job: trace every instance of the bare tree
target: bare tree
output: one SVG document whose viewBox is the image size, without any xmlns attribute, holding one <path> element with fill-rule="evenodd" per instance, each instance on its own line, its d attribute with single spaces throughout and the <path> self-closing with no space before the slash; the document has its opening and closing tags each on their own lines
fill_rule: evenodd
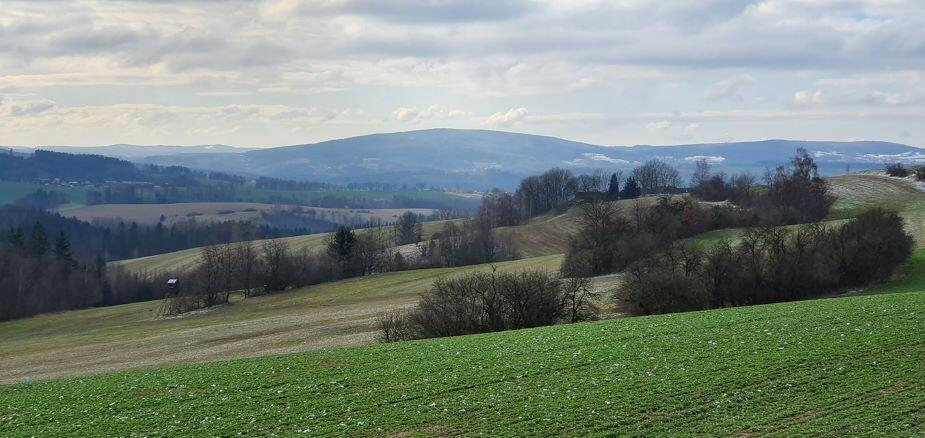
<svg viewBox="0 0 925 438">
<path fill-rule="evenodd" d="M 398 218 L 393 227 L 397 243 L 400 245 L 415 243 L 419 242 L 422 238 L 421 233 L 422 233 L 421 224 L 417 214 L 411 211 L 406 211 Z"/>
<path fill-rule="evenodd" d="M 258 262 L 257 255 L 252 242 L 248 241 L 235 244 L 234 250 L 236 254 L 237 267 L 235 270 L 237 281 L 242 289 L 245 297 L 250 297 L 253 293 L 256 280 L 257 266 Z"/>
<path fill-rule="evenodd" d="M 696 161 L 695 168 L 692 175 L 691 180 L 691 186 L 692 188 L 701 186 L 703 184 L 709 179 L 710 175 L 710 167 L 709 162 L 705 159 L 700 159 Z"/>
<path fill-rule="evenodd" d="M 677 188 L 681 184 L 680 175 L 678 171 L 663 161 L 656 159 L 652 159 L 633 170 L 632 175 L 642 190 L 643 194 L 652 194 L 669 192 Z"/>
<path fill-rule="evenodd" d="M 283 241 L 279 239 L 265 240 L 262 246 L 263 269 L 263 278 L 266 292 L 283 290 L 288 284 L 288 279 L 290 271 L 289 262 L 289 249 L 287 244 Z"/>
</svg>

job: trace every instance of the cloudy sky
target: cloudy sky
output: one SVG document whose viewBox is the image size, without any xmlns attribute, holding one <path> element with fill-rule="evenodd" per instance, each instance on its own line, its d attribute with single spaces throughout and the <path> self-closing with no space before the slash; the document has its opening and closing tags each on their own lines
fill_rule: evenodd
<svg viewBox="0 0 925 438">
<path fill-rule="evenodd" d="M 209 144 L 268 146 L 305 143 L 362 134 L 442 127 L 496 129 L 541 134 L 608 145 L 665 144 L 774 138 L 850 140 L 875 139 L 925 146 L 925 0 L 610 0 L 314 0 L 220 1 L 216 0 L 54 1 L 0 1 L 0 145 Z"/>
</svg>

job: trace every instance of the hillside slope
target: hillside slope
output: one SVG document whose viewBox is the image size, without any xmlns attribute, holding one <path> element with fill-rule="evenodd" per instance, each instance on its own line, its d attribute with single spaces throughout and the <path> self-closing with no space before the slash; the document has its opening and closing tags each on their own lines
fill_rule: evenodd
<svg viewBox="0 0 925 438">
<path fill-rule="evenodd" d="M 898 212 L 905 219 L 907 232 L 915 237 L 917 248 L 925 248 L 925 185 L 919 185 L 903 179 L 887 177 L 879 174 L 862 173 L 844 176 L 831 179 L 832 193 L 838 197 L 833 209 L 833 216 L 837 218 L 846 218 L 851 217 L 863 210 L 875 207 L 879 207 Z"/>
<path fill-rule="evenodd" d="M 458 275 L 476 270 L 490 271 L 489 264 L 456 268 L 413 270 L 344 280 L 247 299 L 234 294 L 231 304 L 216 307 L 207 312 L 167 319 L 157 317 L 162 302 L 153 301 L 56 313 L 0 323 L 0 383 L 16 382 L 24 378 L 39 379 L 80 375 L 181 363 L 200 362 L 307 350 L 372 342 L 376 336 L 375 317 L 384 311 L 411 305 L 441 275 Z M 533 269 L 557 270 L 562 259 L 559 255 L 495 264 L 502 271 Z M 607 286 L 610 280 L 600 280 L 599 287 Z"/>
<path fill-rule="evenodd" d="M 197 247 L 184 250 L 150 256 L 111 262 L 112 266 L 120 266 L 131 272 L 146 272 L 150 273 L 169 272 L 179 272 L 197 264 L 203 248 Z M 305 251 L 314 252 L 324 250 L 332 233 L 318 233 L 307 235 L 290 237 L 268 240 L 279 240 L 285 242 L 293 253 Z M 422 236 L 428 239 L 444 225 L 444 221 L 425 222 L 422 226 Z M 257 240 L 253 242 L 258 249 L 264 240 Z"/>
<path fill-rule="evenodd" d="M 925 426 L 925 292 L 809 301 L 579 324 L 500 333 L 353 348 L 189 366 L 0 387 L 0 435 L 147 435 L 255 435 L 278 434 L 409 436 L 414 435 L 709 435 L 833 435 L 922 436 Z"/>
<path fill-rule="evenodd" d="M 657 157 L 689 172 L 698 158 L 709 158 L 717 168 L 726 171 L 745 171 L 760 175 L 768 167 L 777 166 L 790 158 L 798 147 L 805 147 L 812 154 L 825 174 L 842 174 L 847 165 L 856 170 L 882 167 L 883 162 L 925 160 L 925 150 L 901 144 L 873 141 L 843 142 L 772 140 L 750 142 L 664 146 L 601 146 L 544 136 L 484 130 L 431 129 L 415 131 L 368 135 L 309 144 L 262 149 L 243 153 L 166 155 L 146 158 L 146 162 L 257 175 L 344 183 L 378 181 L 402 184 L 424 184 L 467 189 L 514 188 L 522 177 L 558 167 L 580 172 L 598 168 L 628 170 L 645 161 Z"/>
</svg>

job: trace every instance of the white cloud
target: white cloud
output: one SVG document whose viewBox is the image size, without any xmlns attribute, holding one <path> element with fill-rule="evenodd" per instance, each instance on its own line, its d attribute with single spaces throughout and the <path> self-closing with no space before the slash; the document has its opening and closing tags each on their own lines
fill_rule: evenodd
<svg viewBox="0 0 925 438">
<path fill-rule="evenodd" d="M 756 81 L 754 77 L 748 74 L 744 74 L 725 79 L 712 85 L 707 92 L 707 98 L 711 100 L 739 100 L 743 98 L 739 93 L 741 89 L 748 85 L 755 83 Z"/>
<path fill-rule="evenodd" d="M 7 99 L 5 100 L 0 100 L 0 116 L 21 117 L 35 116 L 55 108 L 57 104 L 49 99 L 25 100 L 13 100 Z"/>
<path fill-rule="evenodd" d="M 526 118 L 528 113 L 526 108 L 521 107 L 519 108 L 510 108 L 506 113 L 496 112 L 482 122 L 487 125 L 498 127 L 508 127 L 517 124 Z"/>
<path fill-rule="evenodd" d="M 219 2 L 211 0 L 110 2 L 106 1 L 8 0 L 0 10 L 0 95 L 22 102 L 3 106 L 0 138 L 44 145 L 57 138 L 67 143 L 166 142 L 212 142 L 220 132 L 230 144 L 300 142 L 332 136 L 446 125 L 457 127 L 518 127 L 532 132 L 604 144 L 623 144 L 713 140 L 726 135 L 741 139 L 768 136 L 798 138 L 837 136 L 903 141 L 925 145 L 925 79 L 925 7 L 920 0 L 676 0 L 664 2 L 588 0 L 576 1 L 538 0 L 282 0 Z M 311 116 L 332 123 L 291 125 L 304 111 L 293 109 L 247 121 L 252 126 L 236 129 L 229 119 L 217 119 L 215 128 L 137 127 L 116 110 L 126 105 L 198 109 L 233 105 L 270 107 L 279 104 L 351 109 L 352 116 L 324 109 Z M 123 130 L 76 124 L 78 119 L 29 132 L 28 124 L 85 112 L 92 106 L 126 123 Z M 149 126 L 155 115 L 133 113 L 139 126 Z M 512 105 L 515 110 L 475 118 Z M 431 110 L 432 102 L 447 102 L 447 108 Z M 360 109 L 377 117 L 357 116 Z M 275 136 L 258 136 L 260 129 Z"/>
<path fill-rule="evenodd" d="M 822 105 L 825 100 L 823 94 L 820 90 L 801 90 L 794 93 L 793 102 L 794 105 L 800 107 L 806 107 Z"/>
<path fill-rule="evenodd" d="M 672 123 L 666 120 L 662 120 L 660 121 L 653 121 L 646 124 L 645 128 L 649 131 L 656 132 L 660 131 L 664 131 L 672 127 Z"/>
<path fill-rule="evenodd" d="M 395 120 L 399 122 L 415 124 L 430 121 L 442 121 L 457 118 L 469 117 L 471 113 L 467 111 L 459 109 L 455 109 L 449 110 L 437 105 L 432 105 L 424 110 L 420 110 L 413 108 L 401 107 L 392 112 L 391 116 Z"/>
</svg>

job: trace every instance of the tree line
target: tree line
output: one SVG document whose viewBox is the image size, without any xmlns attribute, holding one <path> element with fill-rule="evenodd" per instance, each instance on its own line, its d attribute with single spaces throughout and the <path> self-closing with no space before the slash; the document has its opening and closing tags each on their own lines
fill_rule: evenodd
<svg viewBox="0 0 925 438">
<path fill-rule="evenodd" d="M 0 320 L 8 320 L 48 312 L 58 311 L 152 299 L 157 297 L 156 289 L 151 282 L 117 269 L 109 271 L 101 257 L 81 256 L 73 253 L 67 234 L 59 231 L 52 240 L 40 222 L 27 234 L 20 229 L 11 230 L 6 237 L 4 246 L 0 248 Z"/>
<path fill-rule="evenodd" d="M 825 180 L 820 177 L 817 165 L 804 148 L 800 148 L 790 162 L 766 172 L 763 186 L 757 186 L 754 178 L 746 174 L 727 176 L 723 173 L 711 173 L 708 163 L 704 161 L 698 162 L 692 178 L 691 195 L 706 201 L 728 201 L 741 208 L 750 210 L 755 217 L 755 221 L 766 226 L 803 223 L 818 221 L 826 217 L 835 200 Z"/>
<path fill-rule="evenodd" d="M 819 177 L 817 166 L 802 148 L 789 163 L 767 172 L 764 186 L 757 186 L 753 178 L 743 175 L 728 178 L 723 174 L 711 174 L 705 161 L 699 162 L 692 178 L 691 197 L 674 198 L 662 196 L 620 208 L 610 203 L 600 202 L 588 204 L 582 207 L 579 232 L 571 239 L 562 268 L 563 273 L 572 276 L 591 276 L 621 271 L 638 259 L 640 254 L 649 254 L 666 251 L 678 240 L 716 229 L 759 226 L 775 226 L 814 222 L 826 218 L 834 201 L 825 180 Z M 726 201 L 719 203 L 704 204 L 693 198 L 709 201 Z"/>
<path fill-rule="evenodd" d="M 420 216 L 408 211 L 401 215 L 395 223 L 389 225 L 376 219 L 357 231 L 343 225 L 329 236 L 324 251 L 314 252 L 308 249 L 294 252 L 284 240 L 268 240 L 258 244 L 251 242 L 208 246 L 202 250 L 198 266 L 183 272 L 165 273 L 159 276 L 177 276 L 182 279 L 181 293 L 167 297 L 165 308 L 174 314 L 225 303 L 232 292 L 241 290 L 245 297 L 275 292 L 343 279 L 395 271 L 436 267 L 450 267 L 493 262 L 512 258 L 514 253 L 509 243 L 498 241 L 487 227 L 478 220 L 449 221 L 429 239 L 423 240 Z"/>
<path fill-rule="evenodd" d="M 903 231 L 903 220 L 895 213 L 873 209 L 838 227 L 815 223 L 794 228 L 776 227 L 754 228 L 747 230 L 738 243 L 725 241 L 705 251 L 679 245 L 629 264 L 617 296 L 629 312 L 636 314 L 654 314 L 798 300 L 863 286 L 873 282 L 885 280 L 912 255 L 913 239 Z"/>
<path fill-rule="evenodd" d="M 82 255 L 98 255 L 105 261 L 134 258 L 212 244 L 291 236 L 306 233 L 306 229 L 288 229 L 259 225 L 244 221 L 200 222 L 193 220 L 183 221 L 167 226 L 162 223 L 151 225 L 140 225 L 134 222 L 128 223 L 120 221 L 99 221 L 93 224 L 35 208 L 8 205 L 0 207 L 0 230 L 29 234 L 37 227 L 41 227 L 53 236 L 63 232 L 67 235 L 75 253 Z M 0 241 L 0 248 L 7 242 Z"/>
</svg>

